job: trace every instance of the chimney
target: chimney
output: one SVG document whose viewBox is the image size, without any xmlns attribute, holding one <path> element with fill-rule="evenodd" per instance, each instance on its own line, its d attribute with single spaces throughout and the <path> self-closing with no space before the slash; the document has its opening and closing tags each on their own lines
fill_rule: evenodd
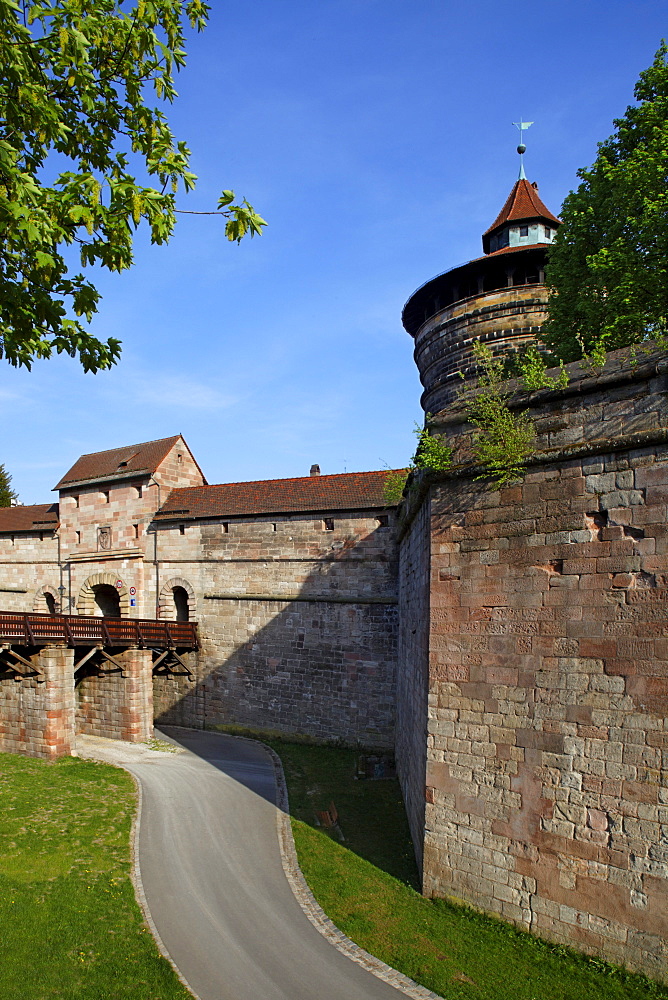
<svg viewBox="0 0 668 1000">
<path fill-rule="evenodd" d="M 315 477 L 320 476 L 320 466 L 317 464 L 313 464 L 310 469 L 310 477 Z"/>
</svg>

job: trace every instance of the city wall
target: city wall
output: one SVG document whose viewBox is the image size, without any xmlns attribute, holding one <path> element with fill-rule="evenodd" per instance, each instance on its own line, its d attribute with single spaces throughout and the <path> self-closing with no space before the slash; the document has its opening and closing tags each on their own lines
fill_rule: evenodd
<svg viewBox="0 0 668 1000">
<path fill-rule="evenodd" d="M 397 598 L 395 530 L 371 512 L 338 513 L 327 521 L 302 514 L 159 526 L 157 540 L 162 580 L 188 582 L 195 596 L 201 644 L 194 683 L 184 675 L 155 678 L 155 719 L 185 725 L 233 724 L 241 727 L 307 735 L 316 739 L 392 747 L 394 738 Z"/>
<path fill-rule="evenodd" d="M 447 410 L 433 418 L 432 429 L 455 445 L 455 473 L 417 487 L 404 523 L 402 547 L 411 547 L 418 517 L 429 517 L 430 614 L 424 835 L 415 850 L 424 852 L 423 885 L 426 895 L 457 897 L 546 937 L 665 978 L 668 974 L 668 531 L 668 382 L 664 360 L 642 355 L 634 368 L 616 354 L 599 374 L 570 365 L 570 387 L 563 392 L 518 394 L 516 404 L 531 407 L 538 431 L 535 461 L 520 484 L 494 492 L 484 489 L 470 470 L 470 431 L 462 411 Z M 402 620 L 399 718 L 420 718 L 425 652 L 420 642 L 411 647 L 411 623 Z M 422 766 L 411 752 L 400 767 L 414 831 L 419 827 L 414 791 Z M 416 560 L 402 559 L 400 591 L 409 590 Z"/>
</svg>

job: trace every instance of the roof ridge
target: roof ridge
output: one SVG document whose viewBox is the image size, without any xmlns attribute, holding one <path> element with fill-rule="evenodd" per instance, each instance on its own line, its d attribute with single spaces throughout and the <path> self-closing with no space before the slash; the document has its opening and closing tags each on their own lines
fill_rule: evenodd
<svg viewBox="0 0 668 1000">
<path fill-rule="evenodd" d="M 0 512 L 6 510 L 20 510 L 27 511 L 38 508 L 45 508 L 49 509 L 58 507 L 58 501 L 52 501 L 52 502 L 37 504 L 13 504 L 5 507 L 5 506 L 0 507 Z"/>
<path fill-rule="evenodd" d="M 179 434 L 173 435 L 166 437 L 127 445 L 104 449 L 90 453 L 83 453 L 79 458 L 91 457 L 117 451 L 125 451 L 132 448 L 141 448 L 159 443 L 177 439 L 183 435 Z"/>
<path fill-rule="evenodd" d="M 381 470 L 369 470 L 361 472 L 326 474 L 321 474 L 317 476 L 289 477 L 284 477 L 273 479 L 229 482 L 210 484 L 199 486 L 176 487 L 171 491 L 170 496 L 177 492 L 185 490 L 202 489 L 211 489 L 230 486 L 251 486 L 259 484 L 300 482 L 305 481 L 321 481 L 325 479 L 341 478 L 345 476 L 361 476 L 387 474 L 404 470 L 398 469 L 385 469 Z"/>
</svg>

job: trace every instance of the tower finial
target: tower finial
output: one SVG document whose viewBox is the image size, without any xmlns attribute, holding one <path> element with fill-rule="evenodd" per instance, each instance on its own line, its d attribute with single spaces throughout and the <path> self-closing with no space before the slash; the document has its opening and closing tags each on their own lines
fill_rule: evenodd
<svg viewBox="0 0 668 1000">
<path fill-rule="evenodd" d="M 520 133 L 520 141 L 517 147 L 517 151 L 520 156 L 520 166 L 519 179 L 526 179 L 526 175 L 524 169 L 523 153 L 526 152 L 526 147 L 523 141 L 523 132 L 535 123 L 533 122 L 524 122 L 521 118 L 519 123 L 513 123 L 518 129 Z"/>
</svg>

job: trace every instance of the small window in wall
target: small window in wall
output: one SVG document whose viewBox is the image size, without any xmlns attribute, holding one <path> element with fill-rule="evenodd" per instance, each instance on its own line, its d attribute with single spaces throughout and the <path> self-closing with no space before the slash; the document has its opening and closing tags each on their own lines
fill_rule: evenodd
<svg viewBox="0 0 668 1000">
<path fill-rule="evenodd" d="M 136 487 L 137 494 L 137 498 L 142 498 L 143 496 L 143 486 L 140 485 Z"/>
<path fill-rule="evenodd" d="M 179 531 L 181 535 L 184 535 L 185 533 L 185 526 L 184 524 L 180 524 L 179 527 Z"/>
<path fill-rule="evenodd" d="M 182 586 L 175 586 L 172 590 L 176 621 L 189 621 L 189 600 L 187 591 Z"/>
<path fill-rule="evenodd" d="M 222 524 L 222 533 L 229 533 L 229 523 L 225 522 L 223 523 Z"/>
<path fill-rule="evenodd" d="M 133 529 L 134 537 L 135 539 L 139 538 L 139 524 L 133 524 Z"/>
<path fill-rule="evenodd" d="M 181 453 L 178 453 L 177 456 L 177 464 L 182 464 L 182 459 L 183 457 Z"/>
<path fill-rule="evenodd" d="M 78 509 L 80 505 L 80 499 L 78 495 L 77 496 L 73 496 L 72 498 L 74 502 L 75 509 Z"/>
<path fill-rule="evenodd" d="M 379 527 L 384 528 L 389 526 L 389 515 L 378 515 L 377 519 Z"/>
<path fill-rule="evenodd" d="M 54 595 L 48 592 L 44 592 L 44 597 L 47 609 L 47 613 L 52 615 L 56 615 L 56 604 L 55 600 Z"/>
<path fill-rule="evenodd" d="M 103 502 L 108 503 L 110 502 L 110 495 L 109 491 L 104 491 L 102 492 Z"/>
<path fill-rule="evenodd" d="M 39 533 L 39 541 L 42 542 L 44 541 L 44 533 L 45 532 L 41 531 Z"/>
<path fill-rule="evenodd" d="M 272 531 L 276 532 L 277 530 L 277 523 L 272 523 Z"/>
<path fill-rule="evenodd" d="M 324 529 L 328 531 L 334 531 L 334 518 L 323 518 Z"/>
<path fill-rule="evenodd" d="M 77 530 L 75 533 L 76 537 L 76 544 L 80 544 L 81 542 L 81 531 Z"/>
<path fill-rule="evenodd" d="M 522 237 L 527 237 L 529 229 L 528 225 L 520 225 L 519 228 L 519 236 Z"/>
</svg>

